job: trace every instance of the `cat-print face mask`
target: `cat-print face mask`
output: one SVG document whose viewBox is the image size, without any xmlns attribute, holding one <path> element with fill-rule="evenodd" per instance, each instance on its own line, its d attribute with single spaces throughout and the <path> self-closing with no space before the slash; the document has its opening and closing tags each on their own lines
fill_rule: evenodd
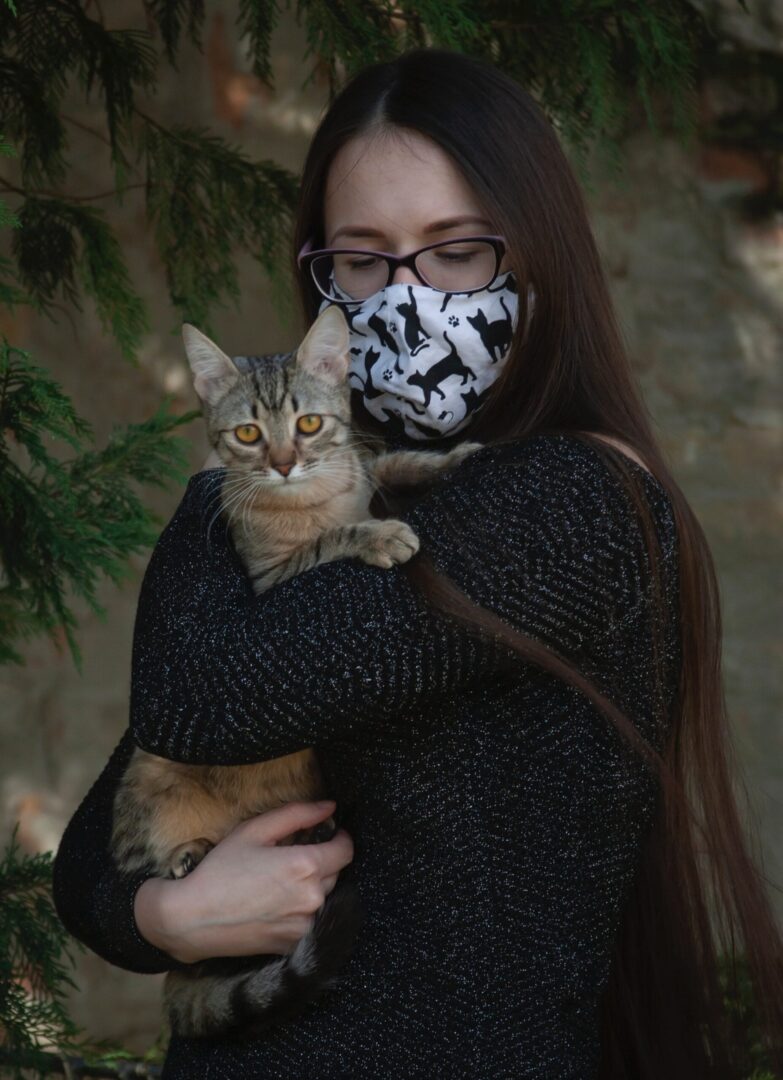
<svg viewBox="0 0 783 1080">
<path fill-rule="evenodd" d="M 350 328 L 351 351 L 350 384 L 361 391 L 363 404 L 369 413 L 383 424 L 414 439 L 438 438 L 456 433 L 465 427 L 503 367 L 511 341 L 518 308 L 517 285 L 511 270 L 486 288 L 465 294 L 443 293 L 425 285 L 390 284 L 364 301 L 342 307 Z M 535 295 L 532 285 L 528 290 L 528 323 L 532 313 Z M 321 306 L 321 312 L 330 303 L 327 299 Z"/>
</svg>

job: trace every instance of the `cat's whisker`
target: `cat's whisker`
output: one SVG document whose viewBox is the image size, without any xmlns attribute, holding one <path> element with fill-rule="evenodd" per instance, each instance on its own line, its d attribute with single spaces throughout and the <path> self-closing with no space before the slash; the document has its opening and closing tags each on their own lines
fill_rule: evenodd
<svg viewBox="0 0 783 1080">
<path fill-rule="evenodd" d="M 239 490 L 243 490 L 251 479 L 247 474 L 229 481 L 225 484 L 222 492 L 227 501 Z"/>
<path fill-rule="evenodd" d="M 221 491 L 220 478 L 215 478 L 212 487 L 208 494 L 204 509 L 204 518 L 212 506 L 216 501 L 219 503 L 221 499 Z M 220 508 L 218 508 L 217 514 L 211 518 L 207 528 L 207 541 L 209 541 L 209 537 L 212 525 L 214 523 L 215 517 L 219 516 Z"/>
<path fill-rule="evenodd" d="M 222 477 L 218 476 L 208 476 L 202 473 L 198 473 L 194 478 L 195 483 L 202 487 L 206 484 L 208 492 L 211 493 L 220 489 Z"/>
<path fill-rule="evenodd" d="M 238 482 L 223 489 L 222 494 L 224 500 L 228 501 L 239 491 L 244 491 L 249 481 L 246 477 L 240 482 Z"/>
<path fill-rule="evenodd" d="M 233 509 L 237 502 L 241 500 L 247 489 L 248 485 L 255 487 L 252 476 L 245 476 L 241 485 L 238 483 L 228 499 L 222 499 L 221 504 L 217 511 L 210 521 L 207 532 L 207 538 L 216 519 L 220 516 L 221 512 L 225 512 L 230 523 L 233 516 Z"/>
<path fill-rule="evenodd" d="M 255 494 L 262 485 L 257 481 L 255 481 L 251 490 L 245 500 L 242 513 L 242 520 L 243 530 L 248 537 L 248 527 L 246 515 L 248 510 L 252 504 Z"/>
<path fill-rule="evenodd" d="M 229 520 L 233 520 L 235 509 L 242 504 L 245 497 L 249 492 L 254 492 L 257 486 L 252 477 L 248 477 L 245 482 L 239 489 L 232 492 L 230 498 L 225 501 L 223 507 Z"/>
</svg>

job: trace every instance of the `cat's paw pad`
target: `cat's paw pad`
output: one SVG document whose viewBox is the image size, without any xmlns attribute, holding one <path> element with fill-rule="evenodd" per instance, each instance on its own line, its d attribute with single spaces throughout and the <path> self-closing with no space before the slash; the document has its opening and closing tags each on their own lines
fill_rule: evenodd
<svg viewBox="0 0 783 1080">
<path fill-rule="evenodd" d="M 403 522 L 395 520 L 385 520 L 376 524 L 369 530 L 365 546 L 360 555 L 365 562 L 385 568 L 408 561 L 419 549 L 419 539 L 410 527 Z"/>
<path fill-rule="evenodd" d="M 183 878 L 192 872 L 214 846 L 212 842 L 206 838 L 199 838 L 187 842 L 174 849 L 169 859 L 169 877 L 176 879 Z"/>
<path fill-rule="evenodd" d="M 458 317 L 451 315 L 453 316 L 449 316 L 448 323 L 453 327 L 458 326 L 460 321 Z"/>
</svg>

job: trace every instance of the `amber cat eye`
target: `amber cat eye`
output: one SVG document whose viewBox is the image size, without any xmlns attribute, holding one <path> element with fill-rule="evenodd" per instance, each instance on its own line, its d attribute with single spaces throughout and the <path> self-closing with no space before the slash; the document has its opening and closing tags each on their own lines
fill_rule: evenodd
<svg viewBox="0 0 783 1080">
<path fill-rule="evenodd" d="M 308 434 L 312 434 L 319 430 L 322 425 L 322 418 L 318 415 L 306 415 L 298 418 L 296 427 L 301 433 Z"/>
<path fill-rule="evenodd" d="M 250 444 L 257 442 L 261 437 L 261 433 L 258 427 L 251 424 L 241 425 L 234 429 L 234 434 L 241 443 Z"/>
</svg>

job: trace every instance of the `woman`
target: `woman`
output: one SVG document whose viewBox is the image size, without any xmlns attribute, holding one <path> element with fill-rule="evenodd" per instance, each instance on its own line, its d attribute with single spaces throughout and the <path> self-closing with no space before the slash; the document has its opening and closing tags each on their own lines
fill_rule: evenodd
<svg viewBox="0 0 783 1080">
<path fill-rule="evenodd" d="M 466 437 L 487 444 L 441 483 L 394 510 L 415 528 L 422 550 L 407 566 L 384 570 L 348 560 L 325 564 L 255 599 L 220 524 L 207 537 L 204 509 L 218 472 L 195 477 L 153 553 L 140 596 L 134 641 L 130 728 L 67 828 L 55 865 L 55 900 L 66 927 L 98 953 L 131 971 L 158 972 L 205 957 L 289 951 L 342 871 L 359 889 L 367 919 L 338 986 L 295 1019 L 244 1045 L 172 1039 L 165 1077 L 365 1078 L 696 1078 L 741 1076 L 738 1040 L 722 1017 L 715 942 L 706 904 L 710 880 L 716 910 L 745 952 L 768 1036 L 782 1043 L 781 944 L 758 872 L 746 852 L 731 787 L 719 658 L 720 626 L 714 571 L 702 531 L 664 463 L 631 376 L 581 195 L 552 128 L 528 94 L 492 67 L 446 51 L 420 50 L 363 71 L 334 101 L 316 133 L 305 165 L 296 234 L 297 278 L 307 320 L 330 302 L 342 303 L 352 323 L 352 382 L 356 424 L 398 445 L 447 447 Z M 111 803 L 134 738 L 147 750 L 181 761 L 240 765 L 315 745 L 343 828 L 327 844 L 278 849 L 275 841 L 330 814 L 335 805 L 298 804 L 243 823 L 183 881 L 117 877 L 107 850 Z M 684 792 L 702 809 L 697 825 Z"/>
</svg>

